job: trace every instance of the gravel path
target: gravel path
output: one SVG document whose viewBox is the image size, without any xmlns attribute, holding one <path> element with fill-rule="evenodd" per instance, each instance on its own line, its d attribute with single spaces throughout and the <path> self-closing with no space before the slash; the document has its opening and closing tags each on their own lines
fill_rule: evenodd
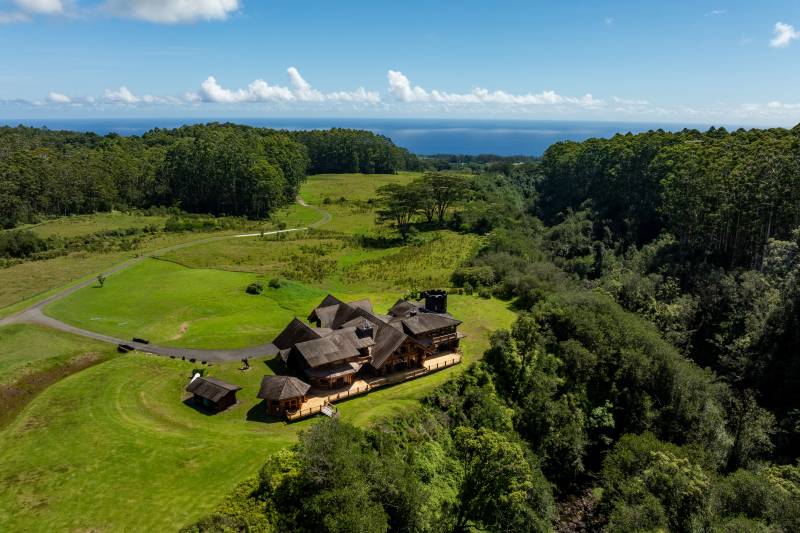
<svg viewBox="0 0 800 533">
<path fill-rule="evenodd" d="M 238 349 L 195 349 L 168 347 L 133 342 L 73 326 L 43 314 L 43 309 L 50 304 L 95 283 L 96 279 L 90 279 L 58 292 L 45 299 L 38 302 L 17 313 L 0 320 L 0 326 L 24 323 L 41 325 L 66 332 L 113 344 L 127 344 L 140 351 L 162 356 L 168 356 L 210 362 L 240 360 L 246 357 L 258 357 L 277 355 L 277 349 L 272 343 Z M 183 243 L 159 249 L 124 262 L 103 273 L 107 277 L 130 267 L 146 259 L 176 250 L 207 243 L 234 238 L 242 238 L 301 231 L 310 229 L 307 227 L 255 233 L 212 237 Z M 329 221 L 332 217 L 328 212 L 307 204 L 298 197 L 298 204 L 317 210 L 324 218 L 310 225 L 310 227 L 317 227 Z"/>
</svg>

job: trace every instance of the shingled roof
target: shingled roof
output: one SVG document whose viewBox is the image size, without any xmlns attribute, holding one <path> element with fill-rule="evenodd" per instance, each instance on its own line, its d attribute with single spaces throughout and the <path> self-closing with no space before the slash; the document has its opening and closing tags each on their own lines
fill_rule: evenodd
<svg viewBox="0 0 800 533">
<path fill-rule="evenodd" d="M 310 388 L 310 385 L 297 378 L 289 376 L 268 375 L 263 377 L 257 398 L 262 399 L 277 401 L 304 396 Z"/>
<path fill-rule="evenodd" d="M 297 343 L 316 339 L 322 336 L 308 325 L 295 317 L 278 336 L 274 339 L 273 344 L 280 350 L 284 350 L 289 348 Z"/>
<path fill-rule="evenodd" d="M 229 393 L 241 390 L 239 386 L 227 383 L 212 377 L 197 377 L 190 382 L 186 389 L 188 392 L 212 402 L 216 403 Z"/>
<path fill-rule="evenodd" d="M 325 337 L 295 344 L 295 348 L 305 360 L 308 365 L 312 368 L 345 359 L 356 357 L 360 355 L 359 348 L 360 344 L 355 334 L 354 328 L 345 330 L 338 330 Z"/>
<path fill-rule="evenodd" d="M 412 335 L 416 335 L 423 334 L 427 332 L 455 325 L 461 324 L 461 321 L 445 314 L 425 313 L 421 313 L 417 315 L 407 318 L 401 320 L 405 330 Z"/>
</svg>

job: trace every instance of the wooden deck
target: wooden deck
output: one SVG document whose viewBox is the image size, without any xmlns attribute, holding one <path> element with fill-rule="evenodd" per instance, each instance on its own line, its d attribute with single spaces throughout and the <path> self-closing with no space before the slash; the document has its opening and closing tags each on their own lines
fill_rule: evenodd
<svg viewBox="0 0 800 533">
<path fill-rule="evenodd" d="M 363 379 L 354 382 L 351 386 L 333 390 L 312 389 L 309 393 L 309 398 L 299 410 L 286 414 L 286 419 L 290 422 L 314 415 L 321 412 L 324 406 L 359 395 L 365 394 L 374 389 L 399 383 L 418 378 L 443 369 L 459 364 L 462 360 L 462 355 L 458 352 L 451 352 L 428 358 L 423 362 L 423 367 L 399 372 L 386 376 Z"/>
</svg>

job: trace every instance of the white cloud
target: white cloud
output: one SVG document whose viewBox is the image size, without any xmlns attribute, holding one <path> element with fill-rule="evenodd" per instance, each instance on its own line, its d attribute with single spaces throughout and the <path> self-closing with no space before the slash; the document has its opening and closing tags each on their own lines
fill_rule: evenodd
<svg viewBox="0 0 800 533">
<path fill-rule="evenodd" d="M 256 102 L 279 101 L 289 101 L 294 99 L 294 96 L 288 88 L 277 86 L 271 86 L 263 80 L 259 79 L 251 83 L 247 89 L 230 90 L 222 87 L 213 76 L 209 76 L 202 84 L 198 95 L 200 100 L 205 102 L 220 103 L 233 103 Z"/>
<path fill-rule="evenodd" d="M 608 16 L 610 17 L 605 17 L 604 22 L 605 25 L 610 27 L 611 25 L 612 27 L 615 23 L 615 19 L 616 18 Z"/>
<path fill-rule="evenodd" d="M 645 106 L 649 105 L 649 101 L 646 100 L 636 99 L 620 98 L 622 97 L 613 96 L 612 99 L 615 103 L 623 105 L 632 106 Z"/>
<path fill-rule="evenodd" d="M 773 31 L 775 35 L 770 42 L 770 47 L 779 48 L 786 47 L 794 40 L 800 39 L 800 33 L 791 25 L 780 22 L 775 24 Z"/>
<path fill-rule="evenodd" d="M 64 11 L 64 5 L 61 0 L 13 0 L 16 5 L 23 11 L 28 13 L 45 14 L 49 14 L 49 15 L 61 13 Z"/>
<path fill-rule="evenodd" d="M 47 97 L 47 101 L 58 104 L 67 104 L 72 102 L 72 99 L 67 95 L 55 92 L 50 92 Z"/>
<path fill-rule="evenodd" d="M 117 90 L 105 89 L 103 99 L 107 102 L 111 103 L 130 104 L 135 104 L 143 100 L 136 96 L 126 87 L 124 85 Z"/>
<path fill-rule="evenodd" d="M 419 86 L 413 86 L 405 75 L 398 71 L 389 70 L 387 76 L 389 87 L 389 93 L 401 102 L 420 102 L 454 104 L 491 104 L 521 106 L 561 105 L 569 105 L 585 107 L 597 107 L 603 105 L 603 101 L 594 98 L 591 94 L 587 94 L 582 97 L 569 97 L 560 95 L 550 90 L 539 93 L 531 93 L 516 95 L 500 90 L 491 91 L 478 87 L 467 93 L 451 93 L 435 90 L 427 90 Z"/>
<path fill-rule="evenodd" d="M 727 14 L 728 11 L 725 9 L 714 9 L 707 13 L 706 12 L 706 16 L 721 16 Z"/>
<path fill-rule="evenodd" d="M 245 89 L 230 90 L 222 87 L 213 76 L 209 76 L 201 85 L 198 95 L 189 94 L 186 100 L 218 103 L 276 102 L 353 102 L 376 103 L 380 102 L 380 95 L 376 92 L 368 92 L 363 87 L 351 92 L 343 91 L 324 93 L 314 88 L 306 81 L 295 67 L 290 67 L 287 71 L 289 76 L 291 87 L 271 85 L 261 79 L 254 81 Z"/>
<path fill-rule="evenodd" d="M 230 14 L 239 10 L 241 6 L 239 0 L 108 0 L 103 4 L 106 10 L 116 15 L 152 22 L 168 24 L 195 22 L 201 20 L 225 20 Z"/>
</svg>

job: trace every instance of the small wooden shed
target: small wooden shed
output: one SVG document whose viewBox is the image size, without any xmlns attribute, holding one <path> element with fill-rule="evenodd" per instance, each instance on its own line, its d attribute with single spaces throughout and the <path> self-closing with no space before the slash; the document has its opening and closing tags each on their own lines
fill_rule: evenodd
<svg viewBox="0 0 800 533">
<path fill-rule="evenodd" d="M 266 401 L 267 409 L 270 414 L 280 415 L 300 409 L 302 405 L 307 399 L 306 395 L 310 388 L 310 385 L 295 377 L 287 376 L 270 375 L 264 377 L 257 397 Z"/>
<path fill-rule="evenodd" d="M 211 377 L 195 377 L 185 389 L 193 395 L 192 400 L 197 405 L 209 409 L 220 411 L 225 409 L 237 403 L 236 392 L 242 389 L 239 386 L 227 383 L 221 380 Z"/>
</svg>

